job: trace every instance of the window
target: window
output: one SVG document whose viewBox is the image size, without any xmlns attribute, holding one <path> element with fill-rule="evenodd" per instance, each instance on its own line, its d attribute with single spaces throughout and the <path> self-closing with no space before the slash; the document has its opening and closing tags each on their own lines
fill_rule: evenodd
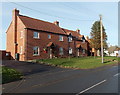
<svg viewBox="0 0 120 95">
<path fill-rule="evenodd" d="M 68 41 L 71 42 L 72 42 L 72 37 L 68 37 Z"/>
<path fill-rule="evenodd" d="M 21 32 L 20 30 L 20 38 L 23 38 L 23 34 L 24 35 L 22 30 Z"/>
<path fill-rule="evenodd" d="M 63 48 L 61 46 L 59 49 L 59 54 L 62 55 L 63 55 Z"/>
<path fill-rule="evenodd" d="M 63 36 L 60 35 L 59 37 L 59 41 L 63 41 Z"/>
<path fill-rule="evenodd" d="M 20 48 L 20 54 L 22 54 L 23 49 L 21 45 Z"/>
<path fill-rule="evenodd" d="M 83 54 L 85 54 L 85 49 L 83 49 Z"/>
<path fill-rule="evenodd" d="M 6 56 L 9 56 L 9 53 L 6 53 Z"/>
<path fill-rule="evenodd" d="M 84 44 L 85 40 L 85 39 L 83 39 L 82 41 Z"/>
<path fill-rule="evenodd" d="M 39 55 L 39 48 L 40 47 L 37 46 L 33 47 L 33 55 Z"/>
<path fill-rule="evenodd" d="M 70 46 L 69 50 L 69 54 L 72 54 L 72 48 Z"/>
<path fill-rule="evenodd" d="M 48 35 L 48 39 L 51 39 L 51 35 Z"/>
<path fill-rule="evenodd" d="M 37 32 L 33 32 L 33 38 L 39 38 L 39 33 Z"/>
</svg>

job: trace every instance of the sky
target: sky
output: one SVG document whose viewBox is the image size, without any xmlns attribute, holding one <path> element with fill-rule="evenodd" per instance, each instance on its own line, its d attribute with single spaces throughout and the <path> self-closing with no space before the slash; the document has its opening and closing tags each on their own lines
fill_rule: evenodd
<svg viewBox="0 0 120 95">
<path fill-rule="evenodd" d="M 17 8 L 20 12 L 21 15 L 23 15 L 46 21 L 50 22 L 59 21 L 60 25 L 60 27 L 72 30 L 75 30 L 80 29 L 80 34 L 83 35 L 91 37 L 90 36 L 91 28 L 94 22 L 98 20 L 99 20 L 99 15 L 101 14 L 103 17 L 103 24 L 106 30 L 105 32 L 106 32 L 108 37 L 108 41 L 107 42 L 111 44 L 109 45 L 118 45 L 118 3 L 116 2 L 2 2 L 2 35 L 1 39 L 0 39 L 2 43 L 0 43 L 0 50 L 5 50 L 6 48 L 6 31 L 8 28 L 12 19 L 12 10 L 15 8 Z"/>
</svg>

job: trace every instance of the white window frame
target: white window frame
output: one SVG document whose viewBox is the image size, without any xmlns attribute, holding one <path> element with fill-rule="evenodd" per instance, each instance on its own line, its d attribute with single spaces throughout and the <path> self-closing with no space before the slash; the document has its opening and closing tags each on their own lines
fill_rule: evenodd
<svg viewBox="0 0 120 95">
<path fill-rule="evenodd" d="M 61 35 L 59 35 L 59 41 L 63 41 L 63 36 Z"/>
<path fill-rule="evenodd" d="M 73 54 L 73 51 L 71 47 L 69 47 L 69 54 Z"/>
<path fill-rule="evenodd" d="M 51 39 L 51 35 L 48 34 L 48 39 Z"/>
<path fill-rule="evenodd" d="M 39 35 L 40 37 L 39 32 L 34 31 L 33 33 L 33 38 L 38 39 L 40 38 Z M 37 33 L 37 36 L 34 34 L 35 33 Z"/>
<path fill-rule="evenodd" d="M 24 47 L 20 46 L 20 54 L 23 54 L 23 48 Z"/>
<path fill-rule="evenodd" d="M 68 42 L 72 42 L 72 37 L 69 36 L 68 38 Z"/>
<path fill-rule="evenodd" d="M 33 56 L 35 56 L 40 55 L 40 51 L 39 46 L 35 46 L 33 48 Z M 38 49 L 37 53 L 38 51 L 38 54 L 34 54 L 34 49 L 37 47 Z"/>
<path fill-rule="evenodd" d="M 64 50 L 61 46 L 59 49 L 59 55 L 63 55 L 64 54 Z"/>
<path fill-rule="evenodd" d="M 23 33 L 25 32 L 21 31 L 20 32 L 20 38 L 23 38 L 24 34 Z"/>
</svg>

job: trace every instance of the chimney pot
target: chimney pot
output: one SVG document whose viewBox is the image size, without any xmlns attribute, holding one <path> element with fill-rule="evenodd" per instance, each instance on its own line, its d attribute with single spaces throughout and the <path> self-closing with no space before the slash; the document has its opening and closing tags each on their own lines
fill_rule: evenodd
<svg viewBox="0 0 120 95">
<path fill-rule="evenodd" d="M 58 26 L 59 26 L 59 21 L 54 21 L 54 24 Z"/>
<path fill-rule="evenodd" d="M 13 16 L 15 16 L 19 15 L 19 10 L 16 9 L 18 8 L 14 8 L 13 12 Z"/>
<path fill-rule="evenodd" d="M 80 34 L 80 30 L 78 29 L 75 31 Z"/>
</svg>

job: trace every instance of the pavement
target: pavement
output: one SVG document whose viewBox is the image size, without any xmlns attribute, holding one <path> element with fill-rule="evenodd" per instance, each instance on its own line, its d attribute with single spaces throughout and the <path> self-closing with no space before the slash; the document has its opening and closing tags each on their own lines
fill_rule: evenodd
<svg viewBox="0 0 120 95">
<path fill-rule="evenodd" d="M 3 87 L 3 93 L 42 93 L 74 93 L 77 95 L 85 93 L 118 93 L 120 91 L 118 86 L 120 85 L 118 81 L 119 79 L 119 75 L 120 73 L 118 71 L 120 66 L 114 66 L 112 65 L 99 68 L 86 70 L 70 69 L 66 69 L 62 68 L 54 67 L 43 65 L 31 63 L 30 64 L 25 62 L 23 66 L 23 63 L 15 65 L 12 67 L 19 69 L 17 68 L 22 68 L 18 70 L 20 70 L 24 72 L 25 74 L 25 78 L 19 81 L 17 81 L 5 84 L 1 87 Z M 31 68 L 32 68 L 31 72 L 28 72 Z M 112 95 L 114 95 L 115 94 L 110 94 Z M 33 70 L 34 73 L 32 73 Z M 22 70 L 25 69 L 27 70 Z M 18 67 L 16 66 L 18 65 Z"/>
</svg>

